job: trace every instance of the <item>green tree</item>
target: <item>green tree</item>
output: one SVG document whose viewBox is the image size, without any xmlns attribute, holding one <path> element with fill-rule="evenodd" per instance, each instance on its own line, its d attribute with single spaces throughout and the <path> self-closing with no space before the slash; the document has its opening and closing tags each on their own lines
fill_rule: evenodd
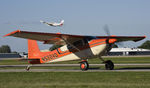
<svg viewBox="0 0 150 88">
<path fill-rule="evenodd" d="M 137 47 L 139 48 L 148 49 L 150 49 L 150 40 L 145 41 L 141 46 Z"/>
<path fill-rule="evenodd" d="M 7 45 L 2 45 L 0 48 L 0 53 L 11 53 L 11 50 L 9 46 Z"/>
<path fill-rule="evenodd" d="M 52 47 L 51 46 L 49 50 L 52 51 L 58 48 L 64 46 L 62 45 L 55 45 L 55 43 Z"/>
</svg>

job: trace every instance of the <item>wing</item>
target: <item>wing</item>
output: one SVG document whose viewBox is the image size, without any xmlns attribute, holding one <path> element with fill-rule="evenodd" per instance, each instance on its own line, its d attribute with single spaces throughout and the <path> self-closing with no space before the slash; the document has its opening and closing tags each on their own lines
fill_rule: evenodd
<svg viewBox="0 0 150 88">
<path fill-rule="evenodd" d="M 7 34 L 4 36 L 2 37 L 10 36 L 22 38 L 26 39 L 30 39 L 40 41 L 45 43 L 43 44 L 53 44 L 60 45 L 64 45 L 67 43 L 63 40 L 65 40 L 71 43 L 80 39 L 83 39 L 84 36 L 74 35 L 65 34 L 55 33 L 47 33 L 37 32 L 33 32 L 23 31 L 17 30 L 12 32 L 8 34 Z"/>
<path fill-rule="evenodd" d="M 113 39 L 117 39 L 117 42 L 130 41 L 132 41 L 136 42 L 141 40 L 147 37 L 145 36 L 118 36 L 112 35 L 114 36 L 95 36 L 98 38 L 104 38 Z"/>
<path fill-rule="evenodd" d="M 128 41 L 139 41 L 145 38 L 147 36 L 92 36 L 76 35 L 63 34 L 57 33 L 46 33 L 38 32 L 34 32 L 22 31 L 19 30 L 15 31 L 5 35 L 4 37 L 7 36 L 12 36 L 22 38 L 35 40 L 43 42 L 45 44 L 50 44 L 65 45 L 66 43 L 66 41 L 70 43 L 72 43 L 78 40 L 79 40 L 90 37 L 94 39 L 95 37 L 95 39 L 98 38 L 105 39 L 103 38 L 110 39 L 117 39 L 117 42 Z"/>
</svg>

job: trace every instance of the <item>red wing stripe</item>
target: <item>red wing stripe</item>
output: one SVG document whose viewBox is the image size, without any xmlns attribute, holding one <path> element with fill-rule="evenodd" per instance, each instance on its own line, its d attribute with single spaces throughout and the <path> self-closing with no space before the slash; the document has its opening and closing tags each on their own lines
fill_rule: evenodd
<svg viewBox="0 0 150 88">
<path fill-rule="evenodd" d="M 10 33 L 3 36 L 4 37 L 9 36 L 18 32 L 22 32 L 19 30 L 15 30 L 17 31 L 14 31 Z"/>
</svg>

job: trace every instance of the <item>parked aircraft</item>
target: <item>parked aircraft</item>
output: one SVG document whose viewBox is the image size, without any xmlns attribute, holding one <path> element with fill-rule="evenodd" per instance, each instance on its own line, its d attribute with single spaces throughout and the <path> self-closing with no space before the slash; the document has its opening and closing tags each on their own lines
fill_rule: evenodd
<svg viewBox="0 0 150 88">
<path fill-rule="evenodd" d="M 76 60 L 80 60 L 80 66 L 81 70 L 88 70 L 89 67 L 88 60 L 94 57 L 99 57 L 105 64 L 105 68 L 108 70 L 113 70 L 114 68 L 114 63 L 110 60 L 105 60 L 100 56 L 104 55 L 110 51 L 114 43 L 126 41 L 132 41 L 137 42 L 147 37 L 145 36 L 114 36 L 116 35 L 110 36 L 93 36 L 77 35 L 52 33 L 33 32 L 17 30 L 17 31 L 12 32 L 4 36 L 10 36 L 28 39 L 28 57 L 29 63 L 34 64 L 50 63 L 54 62 L 67 61 Z M 37 44 L 37 41 L 43 42 L 45 44 L 50 44 L 63 45 L 63 46 L 55 50 L 46 52 L 41 52 Z M 27 67 L 27 69 L 28 71 L 30 67 Z"/>
<path fill-rule="evenodd" d="M 41 20 L 40 22 L 48 25 L 49 26 L 55 26 L 53 27 L 62 26 L 64 24 L 64 20 L 60 20 L 62 21 L 59 23 L 49 23 Z"/>
</svg>

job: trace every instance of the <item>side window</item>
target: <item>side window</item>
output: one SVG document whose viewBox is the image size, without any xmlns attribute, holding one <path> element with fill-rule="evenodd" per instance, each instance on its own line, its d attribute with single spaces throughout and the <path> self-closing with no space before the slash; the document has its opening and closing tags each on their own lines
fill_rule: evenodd
<svg viewBox="0 0 150 88">
<path fill-rule="evenodd" d="M 73 45 L 76 47 L 81 47 L 87 44 L 88 43 L 87 39 L 82 39 L 84 40 L 79 40 L 74 42 Z M 73 47 L 72 46 L 68 44 L 67 47 L 69 49 L 73 49 Z"/>
<path fill-rule="evenodd" d="M 88 42 L 88 41 L 85 37 L 83 40 L 85 46 Z"/>
<path fill-rule="evenodd" d="M 84 45 L 82 40 L 81 40 L 74 42 L 73 45 L 78 47 L 79 46 L 83 46 Z"/>
</svg>

